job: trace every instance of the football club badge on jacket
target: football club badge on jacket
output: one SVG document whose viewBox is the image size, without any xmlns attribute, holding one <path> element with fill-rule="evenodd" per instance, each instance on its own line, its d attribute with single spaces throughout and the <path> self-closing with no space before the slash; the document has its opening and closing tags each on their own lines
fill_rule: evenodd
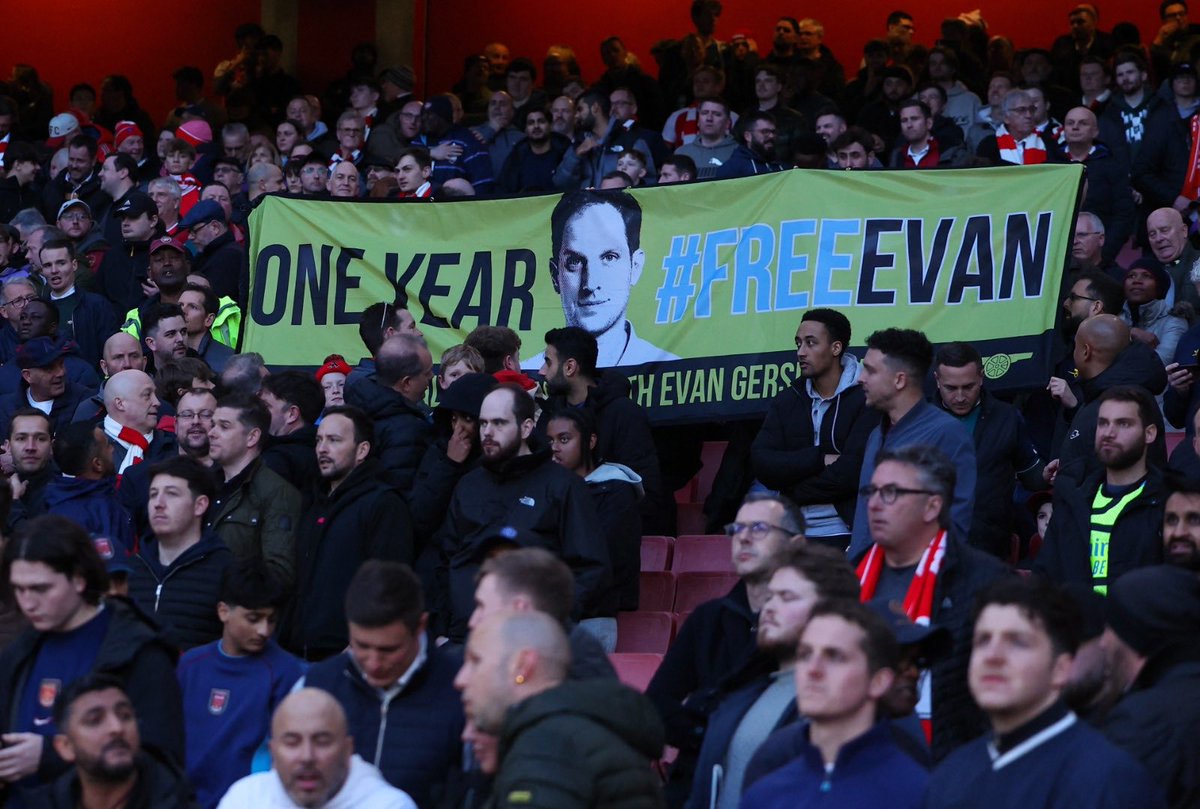
<svg viewBox="0 0 1200 809">
<path fill-rule="evenodd" d="M 229 690 L 225 689 L 211 689 L 208 707 L 211 714 L 215 715 L 219 715 L 223 713 L 227 707 L 230 694 Z"/>
<path fill-rule="evenodd" d="M 61 681 L 57 679 L 43 679 L 39 685 L 38 696 L 39 705 L 44 708 L 52 708 L 61 689 Z"/>
</svg>

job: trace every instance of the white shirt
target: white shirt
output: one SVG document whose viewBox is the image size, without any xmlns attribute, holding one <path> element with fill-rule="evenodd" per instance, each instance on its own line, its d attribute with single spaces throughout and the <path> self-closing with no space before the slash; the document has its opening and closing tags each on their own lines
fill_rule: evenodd
<svg viewBox="0 0 1200 809">
<path fill-rule="evenodd" d="M 415 802 L 403 791 L 391 786 L 385 781 L 377 768 L 354 755 L 352 759 L 348 778 L 339 791 L 328 802 L 314 809 L 417 809 Z M 217 809 L 302 809 L 287 795 L 276 769 L 268 772 L 251 774 L 234 783 L 219 803 Z"/>
</svg>

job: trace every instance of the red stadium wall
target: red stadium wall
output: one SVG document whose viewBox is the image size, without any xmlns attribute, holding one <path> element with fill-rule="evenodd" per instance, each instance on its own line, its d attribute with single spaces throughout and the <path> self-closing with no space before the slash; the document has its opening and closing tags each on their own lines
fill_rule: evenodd
<svg viewBox="0 0 1200 809">
<path fill-rule="evenodd" d="M 55 108 L 63 109 L 70 85 L 83 80 L 97 85 L 106 73 L 120 72 L 130 76 L 141 104 L 157 122 L 174 103 L 171 71 L 181 64 L 195 64 L 209 74 L 217 62 L 233 54 L 232 32 L 238 23 L 260 20 L 260 4 L 236 0 L 211 0 L 185 14 L 157 13 L 157 7 L 142 0 L 113 0 L 100 4 L 87 0 L 4 0 L 4 24 L 0 33 L 0 75 L 6 77 L 14 62 L 32 63 L 55 90 Z M 525 0 L 505 3 L 474 0 L 417 0 L 412 29 L 418 32 L 413 48 L 418 80 L 434 92 L 448 89 L 459 77 L 463 55 L 495 39 L 507 42 L 515 55 L 530 55 L 538 64 L 548 44 L 559 42 L 575 47 L 586 79 L 602 72 L 597 45 L 606 36 L 618 32 L 651 71 L 655 70 L 649 48 L 655 40 L 689 31 L 689 0 L 649 3 L 639 0 L 614 0 L 585 6 L 564 0 Z M 297 76 L 316 93 L 346 70 L 354 43 L 375 38 L 375 3 L 391 0 L 296 0 Z M 915 15 L 918 42 L 931 43 L 941 18 L 959 5 L 862 0 L 849 9 L 850 22 L 840 23 L 830 14 L 818 14 L 827 29 L 826 42 L 850 73 L 857 63 L 863 40 L 882 34 L 887 12 L 901 6 Z M 1047 45 L 1066 28 L 1067 4 L 998 3 L 984 11 L 993 32 L 1009 35 L 1019 45 Z M 763 51 L 769 49 L 773 24 L 781 13 L 802 16 L 794 3 L 777 0 L 728 0 L 716 33 L 724 40 L 739 27 L 749 29 Z M 1126 19 L 1138 25 L 1146 42 L 1157 32 L 1156 4 L 1122 0 L 1101 5 L 1102 28 Z"/>
</svg>

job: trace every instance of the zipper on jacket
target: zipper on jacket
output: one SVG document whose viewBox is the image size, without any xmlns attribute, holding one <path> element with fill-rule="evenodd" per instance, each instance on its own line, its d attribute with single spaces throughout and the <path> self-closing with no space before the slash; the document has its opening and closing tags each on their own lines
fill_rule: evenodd
<svg viewBox="0 0 1200 809">
<path fill-rule="evenodd" d="M 156 586 L 155 593 L 155 603 L 154 610 L 157 614 L 160 599 L 164 584 L 163 582 L 159 582 Z"/>
</svg>

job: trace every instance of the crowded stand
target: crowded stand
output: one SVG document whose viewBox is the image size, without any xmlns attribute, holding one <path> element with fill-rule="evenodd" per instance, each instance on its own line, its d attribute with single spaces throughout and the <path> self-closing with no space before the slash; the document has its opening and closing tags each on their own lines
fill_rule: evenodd
<svg viewBox="0 0 1200 809">
<path fill-rule="evenodd" d="M 304 86 L 283 68 L 284 41 L 253 22 L 235 27 L 236 56 L 172 72 L 177 105 L 156 118 L 121 73 L 53 89 L 23 63 L 0 86 L 0 805 L 12 809 L 339 809 L 916 807 L 1200 807 L 1200 33 L 1184 0 L 1162 0 L 1157 30 L 1102 18 L 1096 5 L 1063 6 L 1060 32 L 995 32 L 978 10 L 947 18 L 922 42 L 907 11 L 891 12 L 852 60 L 835 58 L 819 19 L 781 16 L 765 39 L 731 25 L 721 0 L 692 0 L 691 30 L 639 59 L 618 35 L 515 54 L 501 41 L 464 44 L 461 75 L 418 78 L 409 65 L 378 65 L 374 45 L 355 46 L 352 71 L 328 87 Z M 1033 386 L 999 386 L 983 342 L 874 315 L 869 332 L 852 305 L 804 305 L 777 346 L 796 370 L 749 417 L 676 420 L 632 393 L 631 370 L 691 360 L 653 344 L 599 288 L 635 285 L 644 265 L 639 200 L 659 186 L 767 183 L 759 175 L 920 178 L 1038 173 L 1073 164 L 1083 169 L 1060 275 L 1035 296 L 1055 312 Z M 553 194 L 551 275 L 567 324 L 543 332 L 469 323 L 444 351 L 415 293 L 354 308 L 357 354 L 323 343 L 319 327 L 278 325 L 325 359 L 306 368 L 246 348 L 259 212 L 282 199 L 351 208 L 355 199 L 410 212 Z M 583 76 L 575 48 L 599 49 L 603 72 Z M 582 235 L 617 236 L 594 255 Z"/>
</svg>

